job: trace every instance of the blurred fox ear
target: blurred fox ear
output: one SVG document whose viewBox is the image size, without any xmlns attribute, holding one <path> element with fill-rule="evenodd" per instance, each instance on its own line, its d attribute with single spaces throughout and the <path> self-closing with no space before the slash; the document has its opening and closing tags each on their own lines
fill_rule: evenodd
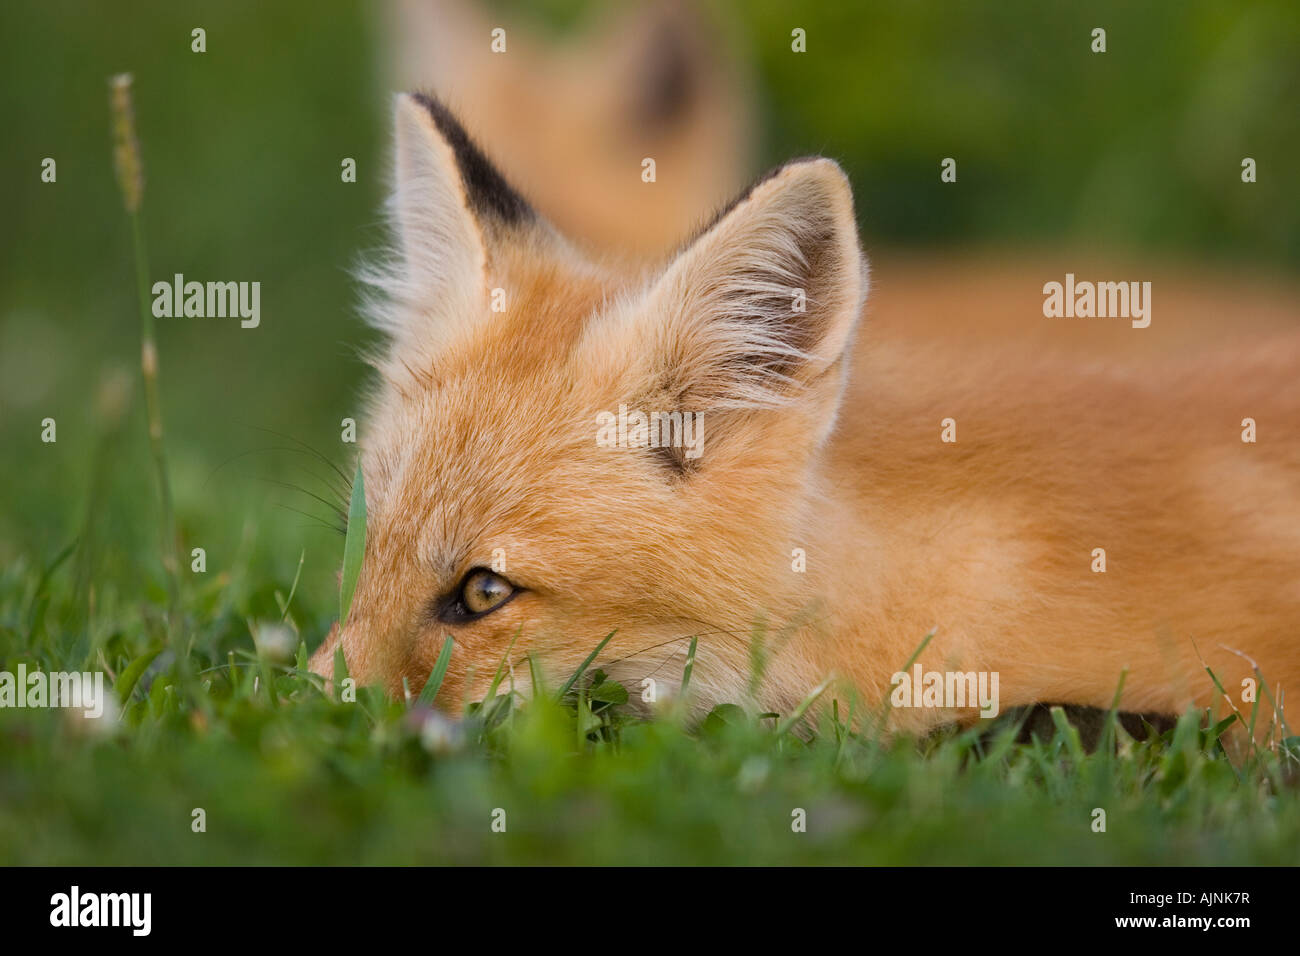
<svg viewBox="0 0 1300 956">
<path fill-rule="evenodd" d="M 465 304 L 483 295 L 485 270 L 492 238 L 501 231 L 533 220 L 536 216 L 526 201 L 516 193 L 470 138 L 449 110 L 437 100 L 422 94 L 403 94 L 397 98 L 395 141 L 395 193 L 392 204 L 400 244 L 403 296 L 423 303 L 435 301 L 453 306 Z"/>
<path fill-rule="evenodd" d="M 859 246 L 850 188 L 844 173 L 834 161 L 817 158 L 789 163 L 756 184 L 671 262 L 638 309 L 658 350 L 678 393 L 687 397 L 693 407 L 753 407 L 784 404 L 815 386 L 827 401 L 832 419 L 844 375 L 828 376 L 845 353 L 859 317 L 867 289 L 866 265 Z"/>
<path fill-rule="evenodd" d="M 658 130 L 680 121 L 694 109 L 702 97 L 701 86 L 710 80 L 718 45 L 705 14 L 694 6 L 669 0 L 662 0 L 640 9 L 626 24 L 626 49 L 617 51 L 627 62 L 624 68 L 629 75 L 629 101 L 632 107 L 631 122 Z"/>
</svg>

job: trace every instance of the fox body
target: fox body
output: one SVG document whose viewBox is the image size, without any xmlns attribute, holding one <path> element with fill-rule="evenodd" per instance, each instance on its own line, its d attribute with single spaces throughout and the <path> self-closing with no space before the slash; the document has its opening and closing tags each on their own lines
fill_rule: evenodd
<svg viewBox="0 0 1300 956">
<path fill-rule="evenodd" d="M 340 646 L 353 676 L 396 692 L 425 683 L 447 635 L 455 645 L 438 703 L 451 708 L 484 693 L 499 665 L 534 651 L 551 673 L 569 673 L 612 631 L 596 667 L 636 688 L 651 678 L 661 698 L 673 693 L 692 636 L 699 640 L 691 687 L 695 707 L 737 700 L 785 713 L 830 674 L 877 704 L 929 634 L 917 662 L 927 671 L 997 673 L 1002 708 L 1043 701 L 1109 707 L 1124 672 L 1123 709 L 1172 713 L 1216 697 L 1207 664 L 1237 703 L 1256 666 L 1275 693 L 1300 681 L 1300 350 L 1294 331 L 1232 352 L 1183 351 L 1121 363 L 1026 341 L 1017 347 L 971 335 L 910 335 L 907 315 L 862 321 L 869 283 L 847 179 L 833 161 L 797 160 L 764 177 L 668 260 L 639 270 L 598 266 L 569 243 L 512 189 L 439 102 L 407 95 L 397 100 L 395 222 L 398 251 L 375 281 L 374 321 L 387 333 L 362 445 L 369 534 L 350 616 L 312 659 L 325 676 Z M 621 409 L 700 415 L 704 436 L 695 458 L 671 444 L 597 441 L 600 415 Z M 969 706 L 894 707 L 891 725 L 909 731 L 978 717 Z M 1257 441 L 1242 441 L 1243 418 L 1258 422 Z"/>
</svg>

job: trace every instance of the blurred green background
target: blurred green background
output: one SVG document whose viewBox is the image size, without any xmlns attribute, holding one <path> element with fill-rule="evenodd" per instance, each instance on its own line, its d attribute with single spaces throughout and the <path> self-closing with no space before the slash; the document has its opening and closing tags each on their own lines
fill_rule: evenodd
<svg viewBox="0 0 1300 956">
<path fill-rule="evenodd" d="M 151 2 L 96 4 L 58 0 L 6 0 L 0 39 L 2 145 L 0 149 L 0 434 L 6 450 L 0 484 L 0 565 L 42 565 L 79 534 L 95 541 L 85 573 L 103 594 L 161 588 L 154 501 L 138 382 L 139 329 L 130 242 L 111 164 L 106 78 L 131 70 L 146 173 L 145 219 L 152 275 L 261 281 L 263 325 L 253 333 L 232 320 L 161 321 L 162 391 L 170 457 L 185 547 L 205 546 L 211 571 L 286 583 L 306 551 L 299 603 L 318 612 L 316 639 L 329 622 L 342 539 L 293 507 L 330 520 L 328 508 L 274 482 L 296 483 L 328 499 L 323 466 L 265 428 L 313 445 L 350 472 L 350 450 L 339 442 L 339 419 L 357 413 L 365 371 L 356 351 L 372 337 L 356 316 L 356 288 L 348 273 L 359 253 L 379 245 L 389 104 L 372 4 L 356 2 Z M 798 4 L 738 1 L 714 5 L 756 65 L 765 162 L 818 151 L 840 158 L 854 180 L 864 232 L 876 248 L 1069 245 L 1295 273 L 1300 259 L 1300 204 L 1296 201 L 1295 162 L 1300 153 L 1300 3 L 1211 0 L 1076 4 L 1032 0 Z M 505 4 L 560 34 L 584 16 L 584 3 Z M 134 396 L 124 421 L 114 427 L 105 385 L 117 373 Z M 938 158 L 959 157 L 959 189 L 939 183 Z M 359 182 L 341 184 L 338 164 L 345 155 L 358 160 Z M 1093 26 L 1108 30 L 1108 53 L 1088 51 Z M 1243 156 L 1258 161 L 1259 183 L 1240 183 Z M 790 30 L 807 30 L 808 53 L 790 53 Z M 207 53 L 190 53 L 192 27 L 207 29 Z M 58 443 L 40 442 L 40 421 L 57 419 Z M 57 159 L 57 184 L 39 181 L 44 157 Z"/>
</svg>

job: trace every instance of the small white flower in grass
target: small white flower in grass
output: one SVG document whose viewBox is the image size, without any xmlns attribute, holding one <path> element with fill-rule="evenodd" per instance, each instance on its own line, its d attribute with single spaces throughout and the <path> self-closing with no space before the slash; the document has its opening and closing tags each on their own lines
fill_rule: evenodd
<svg viewBox="0 0 1300 956">
<path fill-rule="evenodd" d="M 740 791 L 750 793 L 760 790 L 768 778 L 770 767 L 768 758 L 753 754 L 742 763 L 737 776 L 737 786 Z"/>
<path fill-rule="evenodd" d="M 120 727 L 121 709 L 118 699 L 110 687 L 104 687 L 102 691 L 102 700 L 85 700 L 85 708 L 69 708 L 62 711 L 69 731 L 76 735 L 91 737 L 112 737 Z"/>
<path fill-rule="evenodd" d="M 434 710 L 425 720 L 421 732 L 421 741 L 424 748 L 432 753 L 446 753 L 459 749 L 463 739 L 462 727 Z"/>
<path fill-rule="evenodd" d="M 285 663 L 292 660 L 298 641 L 296 636 L 291 628 L 281 622 L 254 622 L 253 635 L 258 654 L 273 663 Z"/>
<path fill-rule="evenodd" d="M 408 720 L 419 736 L 421 744 L 425 750 L 433 754 L 446 754 L 460 749 L 464 742 L 464 732 L 461 722 L 449 718 L 440 712 L 422 707 L 416 707 L 408 714 Z"/>
</svg>

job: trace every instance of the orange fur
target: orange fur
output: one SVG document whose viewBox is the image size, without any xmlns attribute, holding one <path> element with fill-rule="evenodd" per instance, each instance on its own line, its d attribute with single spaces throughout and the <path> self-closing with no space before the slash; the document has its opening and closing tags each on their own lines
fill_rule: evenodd
<svg viewBox="0 0 1300 956">
<path fill-rule="evenodd" d="M 698 5 L 682 0 L 661 0 L 635 8 L 607 11 L 562 41 L 548 40 L 535 22 L 500 10 L 491 14 L 470 0 L 393 0 L 388 5 L 385 59 L 393 64 L 390 79 L 397 89 L 433 88 L 471 121 L 470 131 L 493 147 L 494 158 L 544 215 L 571 238 L 603 256 L 661 256 L 693 226 L 700 215 L 733 195 L 751 171 L 745 161 L 754 138 L 747 73 L 719 26 Z M 652 188 L 641 181 L 643 159 L 655 159 L 656 180 Z M 492 30 L 505 30 L 506 53 L 492 52 Z"/>
<path fill-rule="evenodd" d="M 386 320 L 393 334 L 362 441 L 370 536 L 350 619 L 312 658 L 323 675 L 341 645 L 353 675 L 397 692 L 422 686 L 448 633 L 456 644 L 439 702 L 450 707 L 482 693 L 518 631 L 511 664 L 535 650 L 553 675 L 570 672 L 609 631 L 617 631 L 597 665 L 635 687 L 647 676 L 669 691 L 678 679 L 689 638 L 700 637 L 693 682 L 697 706 L 746 698 L 755 621 L 763 622 L 769 662 L 754 704 L 785 712 L 830 673 L 875 702 L 929 631 L 935 636 L 919 660 L 928 670 L 998 671 L 1002 708 L 1043 701 L 1108 707 L 1125 667 L 1124 709 L 1171 712 L 1215 697 L 1196 648 L 1232 692 L 1255 660 L 1272 688 L 1300 686 L 1300 470 L 1300 336 L 1284 328 L 1249 336 L 1179 333 L 1198 306 L 1193 291 L 1155 282 L 1153 326 L 1139 331 L 1113 319 L 1044 319 L 1040 287 L 1067 269 L 999 271 L 959 264 L 956 290 L 939 273 L 894 284 L 888 267 L 872 277 L 882 295 L 859 324 L 866 284 L 847 180 L 827 159 L 793 163 L 759 185 L 665 266 L 632 271 L 594 266 L 540 219 L 510 225 L 476 210 L 447 142 L 416 103 L 399 102 L 398 221 L 405 240 Z M 594 415 L 620 405 L 699 409 L 707 426 L 703 457 L 679 474 L 642 449 L 598 447 Z M 465 625 L 434 624 L 427 608 L 474 567 L 491 567 L 496 548 L 506 555 L 505 577 L 527 590 L 497 611 Z M 892 726 L 916 730 L 974 718 L 974 710 L 893 710 Z M 808 312 L 791 314 L 773 290 L 790 280 L 808 291 Z M 1242 418 L 1259 422 L 1258 444 L 1240 441 Z M 940 442 L 940 421 L 956 419 L 958 442 Z M 1107 573 L 1089 569 L 1095 547 L 1107 550 Z M 490 289 L 506 291 L 506 311 L 490 312 Z M 793 571 L 791 553 L 806 550 L 807 573 Z M 463 255 L 438 251 L 438 244 L 467 243 Z"/>
</svg>

